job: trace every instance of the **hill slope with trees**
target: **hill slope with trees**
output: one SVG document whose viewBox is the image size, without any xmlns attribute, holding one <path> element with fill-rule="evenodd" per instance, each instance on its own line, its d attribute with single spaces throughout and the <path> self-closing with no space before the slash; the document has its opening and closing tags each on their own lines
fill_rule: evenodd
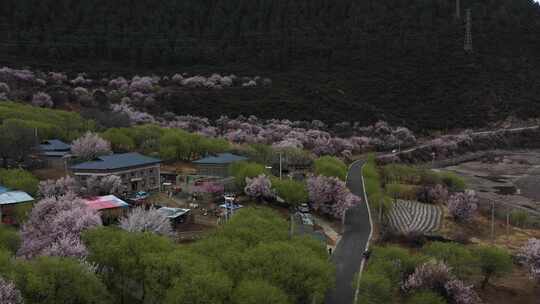
<svg viewBox="0 0 540 304">
<path fill-rule="evenodd" d="M 523 117 L 536 116 L 540 111 L 540 38 L 540 6 L 531 0 L 461 0 L 460 18 L 456 17 L 455 1 L 395 0 L 300 0 L 284 1 L 264 0 L 208 1 L 186 0 L 58 1 L 4 0 L 0 4 L 0 63 L 25 65 L 93 73 L 135 73 L 143 71 L 162 72 L 172 71 L 206 73 L 260 74 L 273 80 L 272 89 L 230 90 L 209 93 L 192 90 L 170 92 L 166 107 L 175 111 L 214 118 L 222 115 L 254 114 L 262 118 L 318 119 L 333 122 L 353 119 L 369 123 L 382 119 L 416 128 L 444 128 L 477 126 L 513 115 Z M 465 11 L 471 8 L 473 53 L 463 51 L 465 27 Z"/>
</svg>

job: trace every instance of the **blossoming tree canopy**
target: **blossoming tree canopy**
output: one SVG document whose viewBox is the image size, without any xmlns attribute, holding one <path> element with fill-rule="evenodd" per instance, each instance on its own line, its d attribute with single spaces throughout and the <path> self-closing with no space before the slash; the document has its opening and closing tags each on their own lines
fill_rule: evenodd
<svg viewBox="0 0 540 304">
<path fill-rule="evenodd" d="M 73 142 L 71 148 L 72 153 L 77 157 L 84 160 L 90 160 L 98 156 L 109 154 L 111 153 L 111 147 L 109 142 L 101 138 L 97 133 L 88 132 L 87 133 Z"/>
<path fill-rule="evenodd" d="M 18 251 L 18 255 L 26 258 L 31 258 L 42 255 L 57 256 L 68 256 L 81 257 L 85 256 L 87 252 L 85 246 L 80 239 L 82 231 L 102 225 L 101 219 L 97 212 L 86 206 L 82 200 L 70 192 L 66 195 L 58 197 L 48 197 L 43 199 L 36 204 L 32 210 L 27 221 L 23 226 L 21 232 L 22 244 Z"/>
<path fill-rule="evenodd" d="M 310 200 L 314 209 L 337 218 L 342 217 L 347 209 L 361 202 L 360 198 L 349 191 L 344 182 L 335 177 L 313 176 L 308 178 L 307 185 Z"/>
</svg>

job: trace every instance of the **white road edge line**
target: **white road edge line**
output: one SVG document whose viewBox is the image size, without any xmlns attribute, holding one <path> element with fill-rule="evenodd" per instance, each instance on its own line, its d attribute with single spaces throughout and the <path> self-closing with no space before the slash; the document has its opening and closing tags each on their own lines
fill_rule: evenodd
<svg viewBox="0 0 540 304">
<path fill-rule="evenodd" d="M 372 238 L 373 232 L 373 225 L 368 198 L 366 192 L 365 188 L 365 184 L 363 174 L 363 169 L 365 165 L 365 163 L 361 166 L 360 171 L 364 195 L 364 199 L 367 207 L 369 220 L 370 222 L 370 232 L 366 245 L 365 250 L 369 249 L 370 242 Z M 361 277 L 365 264 L 365 259 L 363 256 L 362 261 L 360 267 L 356 284 L 356 287 L 354 297 L 353 304 L 356 304 L 358 299 L 359 290 Z M 352 167 L 357 161 L 350 166 Z M 347 180 L 348 178 L 348 173 L 347 175 Z"/>
</svg>

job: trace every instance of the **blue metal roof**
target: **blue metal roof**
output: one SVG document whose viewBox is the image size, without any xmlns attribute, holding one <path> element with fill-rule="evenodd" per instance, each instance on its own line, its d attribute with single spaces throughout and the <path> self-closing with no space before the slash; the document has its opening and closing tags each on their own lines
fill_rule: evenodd
<svg viewBox="0 0 540 304">
<path fill-rule="evenodd" d="M 42 153 L 42 155 L 44 155 L 48 157 L 54 157 L 61 158 L 69 154 L 69 152 L 67 151 L 47 151 Z"/>
<path fill-rule="evenodd" d="M 35 199 L 25 192 L 21 191 L 12 191 L 8 192 L 0 193 L 0 205 L 14 204 L 21 203 L 30 202 L 34 200 Z"/>
<path fill-rule="evenodd" d="M 96 159 L 97 160 L 82 163 L 71 166 L 71 169 L 76 170 L 108 170 L 126 168 L 160 163 L 162 161 L 159 159 L 145 156 L 141 154 L 135 152 L 133 153 L 116 154 L 101 156 Z"/>
<path fill-rule="evenodd" d="M 52 140 L 47 140 L 41 143 L 40 146 L 40 150 L 43 151 L 68 151 L 71 149 L 70 145 L 69 145 L 62 141 L 57 139 L 50 139 Z"/>
<path fill-rule="evenodd" d="M 232 163 L 238 161 L 242 161 L 247 160 L 247 158 L 242 156 L 236 155 L 229 153 L 220 153 L 215 156 L 211 156 L 200 159 L 193 162 L 193 163 L 200 164 L 227 164 Z"/>
<path fill-rule="evenodd" d="M 10 191 L 10 189 L 0 185 L 0 194 Z"/>
</svg>

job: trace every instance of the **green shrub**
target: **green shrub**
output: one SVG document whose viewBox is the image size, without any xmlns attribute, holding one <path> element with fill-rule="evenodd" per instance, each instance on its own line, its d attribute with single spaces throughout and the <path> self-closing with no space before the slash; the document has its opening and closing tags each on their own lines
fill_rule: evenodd
<svg viewBox="0 0 540 304">
<path fill-rule="evenodd" d="M 393 198 L 381 192 L 369 196 L 369 202 L 371 211 L 373 216 L 378 216 L 380 211 L 381 213 L 382 211 L 382 215 L 388 214 L 389 213 L 393 205 Z"/>
<path fill-rule="evenodd" d="M 418 188 L 418 186 L 412 185 L 400 184 L 394 183 L 390 183 L 392 184 L 386 184 L 386 191 L 390 197 L 395 198 L 395 197 L 406 200 L 416 200 L 417 196 Z"/>
<path fill-rule="evenodd" d="M 421 171 L 420 182 L 418 182 L 422 185 L 432 185 L 441 184 L 443 183 L 440 174 L 432 170 L 426 169 Z"/>
<path fill-rule="evenodd" d="M 18 103 L 10 102 L 0 102 L 0 122 L 10 119 L 15 119 L 23 121 L 30 127 L 37 130 L 38 136 L 43 139 L 58 138 L 65 140 L 72 140 L 78 137 L 87 131 L 95 129 L 95 122 L 83 119 L 79 113 L 35 107 Z"/>
<path fill-rule="evenodd" d="M 504 249 L 492 246 L 480 246 L 474 249 L 474 254 L 476 255 L 480 269 L 484 276 L 484 279 L 482 283 L 482 288 L 484 288 L 489 282 L 492 277 L 499 277 L 511 272 L 512 271 L 513 263 L 510 254 Z"/>
<path fill-rule="evenodd" d="M 336 177 L 342 180 L 346 180 L 347 171 L 347 167 L 345 163 L 339 159 L 335 157 L 329 156 L 324 156 L 319 158 L 314 161 L 315 168 L 315 172 L 317 175 L 321 175 L 329 177 Z"/>
<path fill-rule="evenodd" d="M 15 229 L 11 227 L 0 224 L 0 250 L 5 250 L 9 251 L 14 254 L 18 250 L 20 243 L 20 237 L 16 229 Z"/>
<path fill-rule="evenodd" d="M 235 182 L 238 187 L 242 190 L 246 185 L 245 178 L 252 178 L 258 176 L 262 174 L 270 175 L 269 171 L 265 167 L 265 166 L 260 164 L 249 162 L 241 161 L 243 162 L 237 162 L 233 163 L 230 167 L 230 171 L 231 175 L 235 178 Z"/>
<path fill-rule="evenodd" d="M 432 170 L 415 166 L 412 166 L 400 164 L 391 164 L 383 167 L 382 170 L 385 182 L 392 184 L 401 184 L 428 185 L 445 184 L 450 191 L 455 192 L 464 191 L 466 185 L 464 179 L 452 172 L 436 172 Z"/>
<path fill-rule="evenodd" d="M 432 291 L 420 291 L 411 295 L 406 302 L 408 304 L 445 304 L 447 303 L 445 299 L 436 293 Z"/>
<path fill-rule="evenodd" d="M 287 295 L 280 289 L 263 280 L 256 279 L 254 280 L 245 280 L 239 283 L 232 293 L 232 303 L 237 304 L 286 304 L 291 303 Z"/>
<path fill-rule="evenodd" d="M 513 210 L 510 214 L 510 222 L 511 224 L 522 228 L 526 226 L 526 225 L 529 221 L 529 213 L 523 210 Z"/>
<path fill-rule="evenodd" d="M 113 151 L 118 152 L 125 152 L 133 150 L 135 147 L 135 143 L 134 139 L 130 137 L 128 132 L 123 131 L 127 129 L 117 128 L 111 128 L 102 134 L 102 138 L 103 138 L 110 142 L 112 147 Z"/>
<path fill-rule="evenodd" d="M 274 153 L 273 149 L 270 145 L 260 144 L 249 144 L 251 145 L 244 146 L 245 150 L 245 154 L 248 156 L 251 161 L 256 162 L 262 164 L 267 164 L 271 163 L 273 157 L 273 153 Z"/>
<path fill-rule="evenodd" d="M 384 179 L 387 183 L 399 183 L 416 184 L 420 183 L 420 178 L 421 180 L 423 170 L 415 166 L 412 166 L 400 164 L 389 164 L 382 168 Z"/>
<path fill-rule="evenodd" d="M 407 250 L 398 246 L 391 245 L 383 247 L 377 246 L 373 247 L 373 251 L 367 268 L 367 272 L 384 273 L 395 288 L 399 288 L 399 284 L 412 273 L 414 272 L 415 268 L 423 262 L 427 260 L 426 256 L 419 254 L 412 254 Z"/>
<path fill-rule="evenodd" d="M 21 169 L 0 169 L 0 185 L 2 185 L 13 190 L 17 190 L 26 192 L 31 195 L 35 195 L 37 193 L 39 180 L 29 172 Z"/>
<path fill-rule="evenodd" d="M 210 153 L 211 154 L 227 151 L 230 147 L 229 143 L 223 139 L 219 139 L 209 138 L 196 134 L 177 129 L 162 129 L 162 135 L 159 139 L 159 153 L 161 157 L 167 160 L 182 160 L 189 161 Z M 141 145 L 140 149 L 144 149 L 145 147 Z"/>
<path fill-rule="evenodd" d="M 285 200 L 286 203 L 291 205 L 296 206 L 300 204 L 308 202 L 309 198 L 307 189 L 305 184 L 301 182 L 293 180 L 285 179 L 281 180 L 277 178 L 272 178 L 272 187 L 276 191 L 278 196 Z"/>
<path fill-rule="evenodd" d="M 451 266 L 455 275 L 462 279 L 476 272 L 477 270 L 477 259 L 466 246 L 456 243 L 449 242 L 445 243 L 441 242 L 432 242 L 423 247 L 422 252 L 426 255 L 445 262 L 447 265 Z"/>
<path fill-rule="evenodd" d="M 16 222 L 16 224 L 20 226 L 27 220 L 32 209 L 34 204 L 33 202 L 28 202 L 30 203 L 17 204 L 13 209 L 13 216 Z"/>
<path fill-rule="evenodd" d="M 372 210 L 378 213 L 381 209 L 383 215 L 390 211 L 392 204 L 392 198 L 387 195 L 383 190 L 381 182 L 381 176 L 378 170 L 374 155 L 370 154 L 368 157 L 368 160 L 363 167 L 362 173 L 364 180 L 365 190 L 368 197 L 369 203 Z"/>
<path fill-rule="evenodd" d="M 463 178 L 452 172 L 441 172 L 443 173 L 439 173 L 442 183 L 446 185 L 450 192 L 460 192 L 465 190 L 466 183 L 465 182 Z"/>
<path fill-rule="evenodd" d="M 361 294 L 357 303 L 358 304 L 385 304 L 392 303 L 393 296 L 394 292 L 390 280 L 383 275 L 378 273 L 365 272 L 362 277 L 359 284 L 359 294 Z"/>
<path fill-rule="evenodd" d="M 362 169 L 362 173 L 364 180 L 365 190 L 369 198 L 372 195 L 379 193 L 382 193 L 381 180 L 379 172 L 376 164 L 374 158 L 370 155 L 368 162 L 365 163 Z"/>
</svg>

